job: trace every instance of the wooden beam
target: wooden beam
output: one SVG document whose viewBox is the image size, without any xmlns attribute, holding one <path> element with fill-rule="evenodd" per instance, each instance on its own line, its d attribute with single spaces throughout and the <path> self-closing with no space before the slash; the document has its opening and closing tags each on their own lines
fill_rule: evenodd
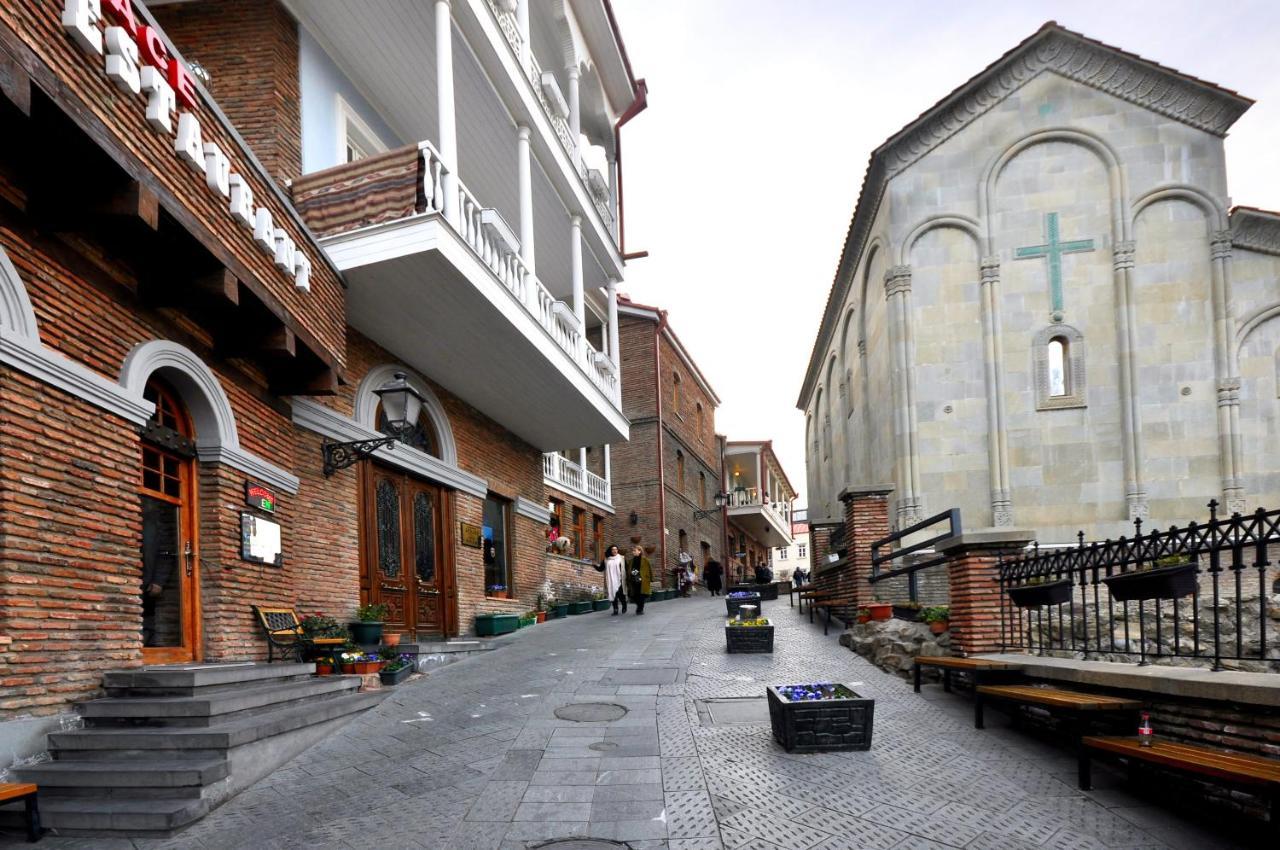
<svg viewBox="0 0 1280 850">
<path fill-rule="evenodd" d="M 123 187 L 109 195 L 96 205 L 96 211 L 103 214 L 139 221 L 152 231 L 159 230 L 159 195 L 136 180 L 129 180 Z"/>
<path fill-rule="evenodd" d="M 296 357 L 296 335 L 287 327 L 281 326 L 264 335 L 259 341 L 257 348 L 260 352 L 292 358 Z"/>
<path fill-rule="evenodd" d="M 31 117 L 31 77 L 16 60 L 5 52 L 0 51 L 0 91 L 24 116 Z"/>
<path fill-rule="evenodd" d="M 202 276 L 192 281 L 190 287 L 192 293 L 229 306 L 240 306 L 239 280 L 230 269 L 222 268 L 211 273 Z"/>
</svg>

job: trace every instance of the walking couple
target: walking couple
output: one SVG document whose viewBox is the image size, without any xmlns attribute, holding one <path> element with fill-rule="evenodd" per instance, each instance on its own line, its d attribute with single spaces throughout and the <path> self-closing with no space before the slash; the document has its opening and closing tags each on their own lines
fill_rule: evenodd
<svg viewBox="0 0 1280 850">
<path fill-rule="evenodd" d="M 630 559 L 624 558 L 618 546 L 610 545 L 603 563 L 607 593 L 612 602 L 614 616 L 618 615 L 620 605 L 622 613 L 626 613 L 629 599 L 634 603 L 637 615 L 643 615 L 645 600 L 650 591 L 652 572 L 650 560 L 644 556 L 643 548 L 637 544 L 632 548 Z"/>
</svg>

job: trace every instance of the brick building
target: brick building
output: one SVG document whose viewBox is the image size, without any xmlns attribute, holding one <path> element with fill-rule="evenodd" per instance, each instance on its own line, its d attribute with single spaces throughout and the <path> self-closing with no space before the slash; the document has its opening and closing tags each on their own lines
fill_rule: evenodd
<svg viewBox="0 0 1280 850">
<path fill-rule="evenodd" d="M 797 495 L 772 448 L 772 441 L 725 441 L 723 451 L 723 486 L 727 499 L 727 531 L 730 548 L 726 574 L 735 581 L 753 581 L 757 566 L 773 567 L 773 554 L 780 547 L 789 547 L 792 542 L 792 505 Z"/>
<path fill-rule="evenodd" d="M 275 603 L 347 618 L 361 601 L 389 605 L 388 629 L 421 638 L 466 634 L 482 611 L 525 611 L 556 581 L 599 581 L 547 556 L 546 452 L 627 439 L 611 307 L 623 272 L 616 128 L 644 107 L 644 85 L 633 76 L 607 3 L 437 3 L 402 18 L 382 7 L 365 9 L 357 30 L 333 4 L 246 0 L 164 3 L 17 0 L 0 7 L 0 345 L 0 739 L 13 754 L 29 754 L 72 703 L 100 693 L 103 670 L 167 662 L 247 660 L 267 657 L 249 605 Z"/>
</svg>

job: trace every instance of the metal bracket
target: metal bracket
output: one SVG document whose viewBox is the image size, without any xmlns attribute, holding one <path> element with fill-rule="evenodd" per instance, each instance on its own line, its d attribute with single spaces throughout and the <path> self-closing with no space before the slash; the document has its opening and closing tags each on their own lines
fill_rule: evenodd
<svg viewBox="0 0 1280 850">
<path fill-rule="evenodd" d="M 375 439 L 345 442 L 334 442 L 326 439 L 322 442 L 323 470 L 324 477 L 329 477 L 337 471 L 347 468 L 362 459 L 369 457 L 380 448 L 385 447 L 391 450 L 399 439 L 389 436 Z"/>
</svg>

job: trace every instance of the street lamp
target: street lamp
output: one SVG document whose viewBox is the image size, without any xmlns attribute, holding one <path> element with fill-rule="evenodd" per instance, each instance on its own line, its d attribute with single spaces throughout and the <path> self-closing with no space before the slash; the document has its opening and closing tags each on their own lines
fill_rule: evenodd
<svg viewBox="0 0 1280 850">
<path fill-rule="evenodd" d="M 409 382 L 405 372 L 395 372 L 391 380 L 372 392 L 379 397 L 383 416 L 382 429 L 388 436 L 374 439 L 343 442 L 333 442 L 326 439 L 322 442 L 323 474 L 327 477 L 369 456 L 382 447 L 391 448 L 417 428 L 424 397 Z"/>
<path fill-rule="evenodd" d="M 719 491 L 714 495 L 714 500 L 716 505 L 715 509 L 698 510 L 693 513 L 693 518 L 695 521 L 708 518 L 723 509 L 728 499 L 727 495 L 723 491 Z"/>
</svg>

